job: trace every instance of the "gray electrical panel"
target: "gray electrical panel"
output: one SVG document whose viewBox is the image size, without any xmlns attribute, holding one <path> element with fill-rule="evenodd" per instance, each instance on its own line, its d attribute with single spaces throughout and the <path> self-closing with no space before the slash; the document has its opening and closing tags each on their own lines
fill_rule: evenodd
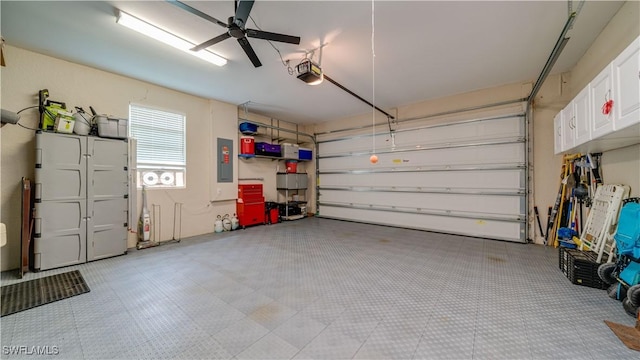
<svg viewBox="0 0 640 360">
<path fill-rule="evenodd" d="M 217 138 L 217 181 L 220 183 L 226 183 L 233 182 L 233 140 L 221 138 Z"/>
<path fill-rule="evenodd" d="M 127 249 L 128 182 L 127 170 L 128 158 L 128 149 L 126 141 L 83 136 L 60 134 L 43 132 L 36 135 L 35 207 L 34 252 L 34 269 L 41 270 L 77 264 L 126 253 Z"/>
<path fill-rule="evenodd" d="M 276 185 L 277 189 L 286 190 L 302 190 L 307 188 L 308 182 L 307 173 L 277 173 L 276 178 Z"/>
</svg>

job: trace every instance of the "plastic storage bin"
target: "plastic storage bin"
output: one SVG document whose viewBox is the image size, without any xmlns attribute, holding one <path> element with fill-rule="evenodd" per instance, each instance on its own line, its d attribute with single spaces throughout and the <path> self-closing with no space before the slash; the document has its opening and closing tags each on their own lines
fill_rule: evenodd
<svg viewBox="0 0 640 360">
<path fill-rule="evenodd" d="M 296 144 L 291 144 L 286 143 L 282 144 L 282 157 L 286 158 L 287 159 L 298 159 L 299 155 L 299 146 Z"/>
<path fill-rule="evenodd" d="M 249 135 L 254 135 L 257 131 L 258 126 L 254 124 L 248 122 L 244 122 L 240 124 L 239 125 L 239 129 L 241 133 Z"/>
<path fill-rule="evenodd" d="M 312 160 L 312 149 L 303 148 L 299 148 L 299 155 L 298 159 L 301 160 Z"/>
<path fill-rule="evenodd" d="M 255 151 L 256 155 L 261 155 L 277 157 L 281 157 L 281 147 L 280 145 L 265 143 L 267 142 L 259 142 L 255 144 Z"/>
<path fill-rule="evenodd" d="M 564 275 L 574 284 L 600 289 L 605 289 L 609 286 L 601 280 L 597 274 L 597 270 L 600 264 L 596 262 L 597 254 L 589 251 L 582 251 L 578 250 L 559 247 L 559 266 Z"/>
<path fill-rule="evenodd" d="M 297 160 L 288 160 L 285 162 L 286 166 L 286 173 L 297 173 Z"/>
<path fill-rule="evenodd" d="M 126 119 L 113 118 L 102 115 L 98 115 L 96 118 L 96 122 L 98 126 L 98 134 L 100 137 L 111 138 L 123 139 L 127 138 L 128 128 L 128 120 Z"/>
</svg>

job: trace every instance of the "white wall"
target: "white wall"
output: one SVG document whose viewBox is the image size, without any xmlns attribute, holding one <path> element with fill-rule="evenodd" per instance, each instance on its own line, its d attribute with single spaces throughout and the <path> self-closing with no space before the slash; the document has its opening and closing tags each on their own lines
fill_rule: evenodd
<svg viewBox="0 0 640 360">
<path fill-rule="evenodd" d="M 37 94 L 40 89 L 48 89 L 52 100 L 65 101 L 68 107 L 80 106 L 86 109 L 91 105 L 100 113 L 105 113 L 124 118 L 128 117 L 128 107 L 130 102 L 183 112 L 187 118 L 187 185 L 185 189 L 165 190 L 148 190 L 148 202 L 161 205 L 161 240 L 171 239 L 173 235 L 173 211 L 175 202 L 183 203 L 182 237 L 213 232 L 213 220 L 217 214 L 234 213 L 237 183 L 216 184 L 217 172 L 215 153 L 217 137 L 237 140 L 237 109 L 235 105 L 193 96 L 140 81 L 13 47 L 7 46 L 4 51 L 7 65 L 1 69 L 2 108 L 15 111 L 37 104 Z M 19 255 L 21 189 L 20 184 L 22 176 L 34 179 L 34 132 L 15 125 L 6 125 L 1 128 L 1 221 L 7 225 L 8 243 L 1 251 L 1 270 L 17 268 Z M 38 110 L 24 111 L 20 123 L 30 127 L 38 127 Z M 129 247 L 135 246 L 136 240 L 135 234 L 129 234 Z M 234 158 L 234 173 L 237 180 L 237 158 Z"/>
</svg>

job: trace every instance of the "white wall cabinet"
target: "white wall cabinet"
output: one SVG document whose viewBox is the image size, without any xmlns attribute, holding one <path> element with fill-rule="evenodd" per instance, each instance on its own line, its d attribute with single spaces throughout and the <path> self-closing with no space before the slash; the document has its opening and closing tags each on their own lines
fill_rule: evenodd
<svg viewBox="0 0 640 360">
<path fill-rule="evenodd" d="M 574 114 L 574 147 L 585 143 L 591 139 L 591 130 L 590 105 L 591 107 L 590 98 L 590 86 L 588 85 L 579 93 L 572 102 Z"/>
<path fill-rule="evenodd" d="M 86 136 L 72 135 L 45 132 L 38 132 L 36 137 L 35 201 L 34 232 L 34 267 L 37 271 L 83 263 L 126 253 L 127 249 L 128 184 L 127 141 Z"/>
<path fill-rule="evenodd" d="M 612 63 L 613 73 L 614 94 L 616 94 L 613 110 L 615 119 L 614 126 L 614 130 L 620 130 L 628 127 L 638 122 L 640 118 L 640 36 L 626 48 Z"/>
<path fill-rule="evenodd" d="M 562 147 L 563 140 L 562 131 L 562 111 L 560 111 L 554 118 L 554 154 L 558 154 L 564 151 Z"/>
<path fill-rule="evenodd" d="M 574 147 L 575 143 L 575 124 L 574 107 L 574 103 L 572 100 L 562 111 L 562 149 L 569 149 Z"/>
<path fill-rule="evenodd" d="M 554 119 L 554 149 L 556 154 L 564 152 L 600 152 L 640 143 L 640 37 L 635 40 L 594 78 Z M 603 111 L 603 107 L 610 100 L 614 101 L 610 112 Z"/>
<path fill-rule="evenodd" d="M 610 64 L 598 74 L 590 84 L 591 116 L 592 116 L 591 127 L 591 132 L 594 139 L 612 132 L 613 130 L 614 110 L 605 115 L 602 109 L 603 106 L 607 101 L 615 98 L 613 91 L 613 86 L 612 65 Z"/>
</svg>

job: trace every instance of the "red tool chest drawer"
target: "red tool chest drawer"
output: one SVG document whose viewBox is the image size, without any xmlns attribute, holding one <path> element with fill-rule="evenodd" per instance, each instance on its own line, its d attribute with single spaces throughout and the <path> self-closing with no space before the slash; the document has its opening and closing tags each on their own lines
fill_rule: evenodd
<svg viewBox="0 0 640 360">
<path fill-rule="evenodd" d="M 260 202 L 260 201 L 264 202 L 263 193 L 263 184 L 242 184 L 238 186 L 238 199 L 244 199 L 245 203 L 254 202 Z"/>
<path fill-rule="evenodd" d="M 259 224 L 265 224 L 265 202 L 253 203 L 243 203 L 237 202 L 237 213 L 240 227 L 242 227 Z"/>
<path fill-rule="evenodd" d="M 237 214 L 239 222 L 239 225 L 243 227 L 258 224 L 265 224 L 265 204 L 263 194 L 263 184 L 243 184 L 238 186 Z"/>
</svg>

